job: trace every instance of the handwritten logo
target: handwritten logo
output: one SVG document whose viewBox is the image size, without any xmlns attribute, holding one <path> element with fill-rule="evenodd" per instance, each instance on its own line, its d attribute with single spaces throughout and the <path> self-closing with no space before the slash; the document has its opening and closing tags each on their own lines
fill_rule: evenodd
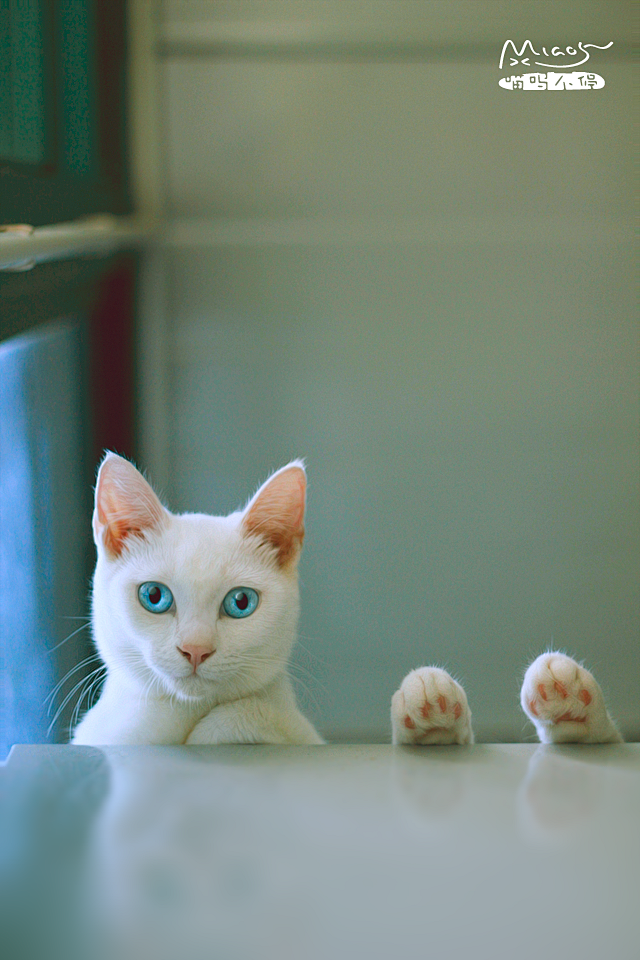
<svg viewBox="0 0 640 960">
<path fill-rule="evenodd" d="M 599 89 L 605 86 L 605 80 L 597 74 L 573 72 L 568 74 L 550 73 L 529 73 L 500 79 L 499 84 L 502 88 L 510 90 L 580 90 Z"/>
<path fill-rule="evenodd" d="M 514 67 L 520 64 L 526 67 L 536 66 L 551 68 L 551 72 L 529 72 L 516 76 L 504 77 L 499 80 L 499 86 L 508 90 L 536 91 L 549 90 L 585 90 L 600 89 L 605 86 L 605 80 L 599 74 L 591 72 L 575 71 L 575 69 L 588 61 L 591 55 L 588 48 L 603 50 L 608 49 L 613 45 L 613 41 L 603 45 L 578 42 L 576 46 L 567 45 L 564 49 L 554 45 L 549 52 L 545 46 L 540 47 L 540 52 L 534 48 L 530 40 L 525 40 L 519 51 L 513 40 L 506 40 L 500 55 L 499 68 L 503 70 L 507 54 L 509 60 L 508 67 Z M 558 70 L 567 71 L 571 69 L 571 73 L 557 73 Z M 545 59 L 532 60 L 544 56 Z M 581 59 L 573 59 L 582 55 Z"/>
</svg>

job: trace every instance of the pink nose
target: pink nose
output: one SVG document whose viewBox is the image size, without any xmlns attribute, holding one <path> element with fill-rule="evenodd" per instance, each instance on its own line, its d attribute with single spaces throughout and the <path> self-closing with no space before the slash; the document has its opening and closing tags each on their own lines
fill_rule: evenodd
<svg viewBox="0 0 640 960">
<path fill-rule="evenodd" d="M 210 656 L 215 651 L 208 647 L 189 644 L 185 644 L 177 648 L 182 655 L 190 661 L 193 666 L 195 672 L 200 664 Z"/>
</svg>

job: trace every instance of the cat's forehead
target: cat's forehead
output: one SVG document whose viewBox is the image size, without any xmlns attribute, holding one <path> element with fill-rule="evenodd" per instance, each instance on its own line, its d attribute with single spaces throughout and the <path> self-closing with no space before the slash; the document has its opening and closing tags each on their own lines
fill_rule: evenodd
<svg viewBox="0 0 640 960">
<path fill-rule="evenodd" d="M 173 515 L 170 530 L 176 539 L 176 543 L 182 539 L 187 542 L 186 537 L 193 541 L 210 542 L 215 541 L 229 544 L 242 536 L 241 527 L 242 513 L 235 513 L 225 516 L 217 516 L 208 514 L 190 513 Z"/>
<path fill-rule="evenodd" d="M 215 581 L 220 578 L 261 569 L 263 563 L 242 530 L 240 513 L 222 517 L 200 514 L 183 514 L 172 518 L 171 522 L 158 541 L 161 562 L 168 572 L 171 570 L 194 583 Z"/>
</svg>

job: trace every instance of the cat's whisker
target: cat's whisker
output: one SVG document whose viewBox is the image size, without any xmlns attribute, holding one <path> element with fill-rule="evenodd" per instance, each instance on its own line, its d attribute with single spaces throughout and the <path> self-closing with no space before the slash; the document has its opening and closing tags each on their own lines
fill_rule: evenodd
<svg viewBox="0 0 640 960">
<path fill-rule="evenodd" d="M 152 672 L 143 657 L 136 650 L 124 650 L 119 653 L 121 661 L 126 662 L 133 675 L 144 684 L 146 684 Z"/>
<path fill-rule="evenodd" d="M 71 690 L 64 699 L 55 714 L 47 730 L 47 736 L 49 736 L 67 704 L 72 698 L 76 691 L 86 683 L 88 677 L 83 677 Z M 97 670 L 103 669 L 100 666 Z M 92 677 L 92 674 L 87 675 Z"/>
<path fill-rule="evenodd" d="M 103 682 L 106 677 L 106 667 L 104 672 L 99 672 L 90 685 L 87 695 L 87 710 L 91 709 L 98 693 L 101 689 Z M 77 715 L 79 717 L 79 709 Z"/>
<path fill-rule="evenodd" d="M 322 658 L 313 652 L 303 641 L 309 641 L 316 645 L 319 645 L 321 641 L 318 637 L 298 633 L 296 636 L 296 647 L 301 649 L 312 659 L 318 662 L 322 662 Z"/>
<path fill-rule="evenodd" d="M 52 648 L 47 648 L 46 653 L 52 653 L 58 649 L 83 630 L 90 628 L 90 622 L 85 622 L 78 628 L 66 637 Z"/>
<path fill-rule="evenodd" d="M 312 672 L 303 664 L 298 661 L 289 661 L 288 668 L 289 672 L 302 678 L 306 678 L 309 682 L 318 684 L 324 687 L 325 683 L 320 677 L 317 672 Z"/>
<path fill-rule="evenodd" d="M 154 675 L 152 679 L 152 685 L 149 692 L 155 688 L 161 696 L 164 692 L 164 685 L 159 677 Z"/>
<path fill-rule="evenodd" d="M 228 668 L 233 683 L 238 692 L 238 696 L 244 695 L 242 690 L 241 681 L 251 677 L 252 669 L 259 664 L 276 664 L 285 668 L 294 666 L 291 671 L 293 680 L 296 686 L 302 690 L 307 700 L 317 708 L 320 703 L 310 684 L 304 678 L 295 674 L 297 664 L 292 665 L 285 656 L 281 658 L 269 657 L 261 657 L 249 654 L 235 654 L 233 663 Z M 326 685 L 307 672 L 308 679 L 315 683 L 322 691 L 326 691 Z M 221 669 L 218 676 L 222 679 L 225 675 Z"/>
<path fill-rule="evenodd" d="M 149 695 L 154 684 L 155 678 L 154 676 L 150 676 L 147 680 L 143 688 L 142 696 L 146 705 L 148 703 Z"/>
<path fill-rule="evenodd" d="M 71 715 L 69 726 L 71 730 L 76 722 L 79 714 L 79 710 L 82 703 L 87 690 L 90 686 L 90 684 L 84 686 L 81 690 Z"/>
<path fill-rule="evenodd" d="M 102 689 L 103 681 L 106 677 L 106 671 L 103 676 L 98 678 L 92 687 L 90 695 L 88 699 L 88 710 L 90 710 L 93 706 Z"/>
<path fill-rule="evenodd" d="M 71 716 L 70 725 L 70 731 L 74 728 L 78 720 L 83 701 L 86 696 L 88 704 L 90 694 L 101 682 L 104 677 L 105 666 L 101 665 L 89 674 L 85 679 L 87 682 L 85 686 L 81 691 Z"/>
<path fill-rule="evenodd" d="M 319 707 L 319 700 L 309 684 L 301 677 L 293 675 L 292 679 L 296 688 L 301 688 L 306 698 L 309 702 L 313 703 L 314 707 Z M 322 691 L 326 693 L 326 686 L 317 681 L 317 685 Z"/>
<path fill-rule="evenodd" d="M 262 656 L 248 653 L 246 654 L 234 654 L 233 666 L 239 665 L 241 667 L 245 665 L 249 667 L 260 664 L 275 664 L 289 669 L 290 673 L 296 676 L 296 679 L 302 684 L 305 679 L 310 681 L 323 689 L 327 686 L 322 682 L 303 665 L 295 661 L 291 661 L 286 657 Z M 308 687 L 304 688 L 309 692 Z"/>
<path fill-rule="evenodd" d="M 80 661 L 75 667 L 71 668 L 46 697 L 44 702 L 46 706 L 48 701 L 51 701 L 48 711 L 49 714 L 53 706 L 53 701 L 58 692 L 71 677 L 80 670 L 91 663 L 102 659 L 99 653 L 95 653 Z"/>
</svg>

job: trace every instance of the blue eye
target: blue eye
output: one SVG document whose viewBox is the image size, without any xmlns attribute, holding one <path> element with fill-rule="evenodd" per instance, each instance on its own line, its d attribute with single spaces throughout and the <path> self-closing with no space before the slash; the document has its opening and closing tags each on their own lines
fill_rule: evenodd
<svg viewBox="0 0 640 960">
<path fill-rule="evenodd" d="M 259 597 L 256 591 L 247 587 L 239 587 L 231 590 L 225 597 L 222 604 L 224 612 L 230 617 L 238 619 L 250 616 L 254 612 L 258 605 Z"/>
<path fill-rule="evenodd" d="M 150 612 L 158 614 L 166 612 L 173 605 L 174 599 L 172 593 L 166 585 L 156 582 L 145 582 L 138 589 L 138 597 L 141 604 L 144 608 Z"/>
</svg>

